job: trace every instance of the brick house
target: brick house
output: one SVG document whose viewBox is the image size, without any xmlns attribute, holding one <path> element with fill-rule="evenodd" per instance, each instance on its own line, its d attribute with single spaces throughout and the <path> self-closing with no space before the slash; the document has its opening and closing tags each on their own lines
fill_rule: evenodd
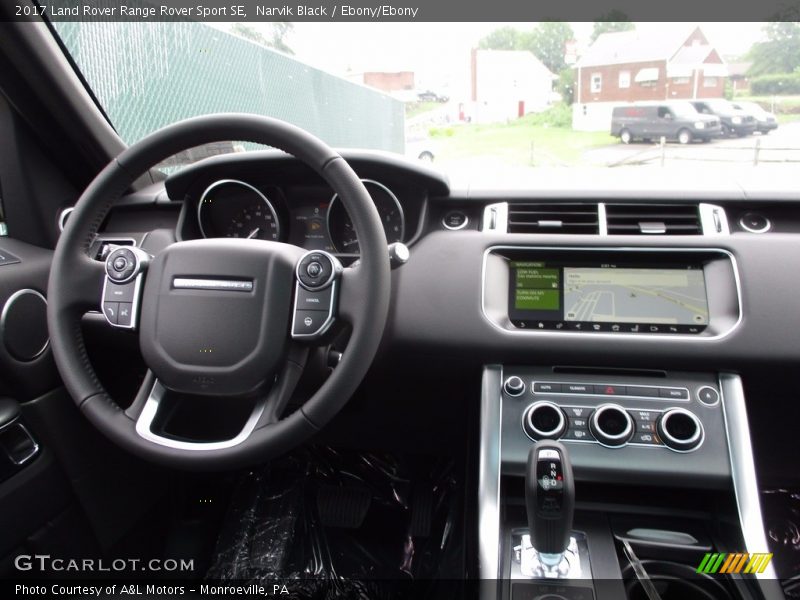
<svg viewBox="0 0 800 600">
<path fill-rule="evenodd" d="M 719 53 L 709 42 L 699 27 L 695 27 L 689 34 L 680 36 L 641 35 L 637 30 L 602 34 L 587 50 L 576 64 L 576 87 L 573 108 L 573 128 L 581 130 L 604 130 L 609 129 L 612 107 L 629 102 L 723 97 L 727 67 Z"/>
</svg>

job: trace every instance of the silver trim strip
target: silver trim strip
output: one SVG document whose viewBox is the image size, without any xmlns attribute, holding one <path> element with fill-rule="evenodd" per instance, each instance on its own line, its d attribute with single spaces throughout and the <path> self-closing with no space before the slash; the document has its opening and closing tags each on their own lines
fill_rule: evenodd
<svg viewBox="0 0 800 600">
<path fill-rule="evenodd" d="M 599 202 L 597 205 L 598 213 L 598 234 L 601 236 L 608 236 L 608 228 L 606 208 L 606 204 L 603 202 Z"/>
<path fill-rule="evenodd" d="M 604 247 L 558 246 L 493 245 L 484 250 L 481 271 L 481 315 L 491 326 L 508 335 L 527 335 L 550 336 L 557 338 L 561 336 L 584 336 L 580 339 L 588 339 L 587 332 L 569 331 L 507 329 L 491 319 L 486 312 L 486 265 L 489 254 L 498 250 L 537 250 L 552 251 L 556 250 L 598 252 L 711 252 L 725 255 L 731 262 L 737 295 L 738 311 L 737 320 L 730 328 L 716 335 L 709 336 L 686 334 L 671 334 L 667 335 L 657 334 L 619 332 L 615 333 L 595 332 L 588 333 L 588 335 L 597 338 L 618 339 L 627 337 L 669 343 L 673 341 L 695 340 L 700 341 L 715 341 L 726 337 L 738 328 L 743 319 L 742 291 L 737 261 L 734 255 L 727 250 L 719 248 L 686 247 L 688 248 L 618 247 L 612 246 Z"/>
<path fill-rule="evenodd" d="M 32 294 L 40 298 L 44 303 L 47 308 L 47 300 L 45 296 L 36 290 L 28 288 L 23 288 L 15 292 L 9 296 L 3 306 L 0 316 L 0 337 L 4 337 L 4 332 L 6 324 L 7 315 L 14 301 L 22 295 Z M 32 362 L 41 356 L 47 349 L 50 343 L 49 335 L 41 349 L 36 352 L 31 358 L 19 362 Z"/>
<path fill-rule="evenodd" d="M 500 422 L 502 411 L 502 395 L 499 391 L 502 380 L 502 367 L 496 364 L 484 367 L 482 381 L 480 418 L 479 476 L 478 494 L 479 530 L 479 578 L 493 580 L 498 579 L 500 552 L 500 492 L 502 427 Z"/>
<path fill-rule="evenodd" d="M 153 432 L 151 428 L 157 414 L 159 406 L 167 391 L 165 387 L 156 380 L 136 424 L 135 428 L 138 435 L 149 442 L 176 449 L 202 452 L 220 450 L 235 446 L 246 440 L 253 432 L 265 408 L 266 400 L 259 400 L 250 416 L 240 432 L 234 438 L 216 442 L 191 442 L 163 437 Z"/>
<path fill-rule="evenodd" d="M 538 395 L 575 396 L 597 396 L 607 398 L 632 398 L 654 400 L 684 402 L 689 402 L 691 398 L 688 388 L 677 386 L 662 386 L 631 384 L 627 383 L 597 382 L 592 382 L 576 381 L 572 382 L 564 381 L 550 381 L 532 380 L 531 390 L 533 394 Z M 565 385 L 570 384 L 592 386 L 639 387 L 659 390 L 662 389 L 671 389 L 682 390 L 686 392 L 686 398 L 681 399 L 659 396 L 642 396 L 627 394 L 619 394 L 611 395 L 594 393 L 570 392 L 548 392 L 536 391 L 534 386 L 538 383 Z"/>
<path fill-rule="evenodd" d="M 729 452 L 733 485 L 743 537 L 747 551 L 758 552 L 768 551 L 767 539 L 764 531 L 758 486 L 752 449 L 744 392 L 741 378 L 737 375 L 729 373 L 720 373 L 719 378 L 721 400 Z M 755 575 L 760 579 L 777 579 L 772 561 L 764 572 Z"/>
<path fill-rule="evenodd" d="M 369 179 L 361 179 L 362 184 L 366 187 L 368 185 L 374 185 L 387 193 L 394 202 L 398 210 L 401 221 L 401 229 L 399 242 L 403 242 L 405 238 L 405 228 L 406 224 L 404 211 L 402 205 L 396 195 L 385 185 L 375 180 Z M 330 218 L 331 210 L 337 200 L 341 201 L 338 194 L 334 193 L 329 203 L 326 215 L 326 227 L 332 247 L 340 254 L 344 254 L 348 252 L 337 248 L 330 230 L 329 222 Z M 374 204 L 377 208 L 374 198 L 370 195 Z M 389 242 L 387 237 L 387 242 L 390 244 L 394 242 Z M 359 246 L 359 254 L 360 252 L 360 244 Z"/>
<path fill-rule="evenodd" d="M 59 212 L 57 224 L 60 232 L 63 232 L 68 218 L 74 210 L 74 206 L 64 208 Z"/>
<path fill-rule="evenodd" d="M 245 280 L 233 280 L 205 278 L 194 278 L 176 277 L 173 281 L 173 287 L 177 289 L 200 289 L 211 290 L 242 291 L 247 292 L 252 291 L 254 286 L 253 281 Z"/>
<path fill-rule="evenodd" d="M 4 431 L 16 427 L 22 430 L 31 442 L 33 447 L 29 453 L 19 459 L 12 457 L 7 448 L 4 448 L 6 454 L 9 460 L 16 466 L 22 466 L 37 455 L 40 449 L 40 446 L 28 429 L 21 421 L 19 415 L 11 421 L 0 427 L 0 431 Z"/>
<path fill-rule="evenodd" d="M 716 205 L 705 203 L 699 203 L 699 213 L 702 231 L 704 236 L 714 237 L 715 236 L 726 236 L 730 235 L 730 231 L 726 213 L 723 207 Z"/>
<path fill-rule="evenodd" d="M 483 219 L 481 226 L 481 231 L 488 232 L 507 233 L 508 227 L 508 205 L 507 201 L 488 205 L 484 208 Z"/>
<path fill-rule="evenodd" d="M 213 189 L 221 185 L 232 184 L 240 185 L 256 193 L 263 201 L 269 209 L 275 224 L 275 240 L 280 240 L 280 223 L 278 219 L 277 214 L 273 205 L 266 195 L 255 187 L 243 181 L 234 179 L 223 179 L 214 182 L 205 189 L 202 194 L 197 206 L 197 221 L 201 234 L 204 238 L 208 239 L 209 237 L 205 231 L 202 222 L 202 209 L 207 194 Z"/>
</svg>

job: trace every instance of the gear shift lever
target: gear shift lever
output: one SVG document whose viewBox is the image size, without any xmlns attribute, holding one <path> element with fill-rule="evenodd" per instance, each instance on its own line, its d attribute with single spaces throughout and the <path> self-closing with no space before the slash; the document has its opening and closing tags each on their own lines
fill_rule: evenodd
<svg viewBox="0 0 800 600">
<path fill-rule="evenodd" d="M 570 460 L 565 446 L 558 442 L 546 440 L 535 443 L 528 454 L 525 482 L 525 497 L 531 544 L 538 553 L 540 561 L 544 564 L 553 567 L 559 564 L 570 543 L 570 535 L 572 527 L 575 499 L 574 482 Z"/>
</svg>

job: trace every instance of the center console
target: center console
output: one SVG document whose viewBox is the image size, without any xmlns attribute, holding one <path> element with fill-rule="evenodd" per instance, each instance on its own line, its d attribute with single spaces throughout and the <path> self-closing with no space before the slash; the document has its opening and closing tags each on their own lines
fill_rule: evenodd
<svg viewBox="0 0 800 600">
<path fill-rule="evenodd" d="M 654 583 L 662 600 L 777 598 L 782 594 L 770 568 L 761 573 L 712 576 L 697 572 L 706 553 L 766 552 L 741 383 L 737 375 L 646 370 L 514 365 L 493 365 L 484 367 L 482 396 L 479 516 L 481 578 L 497 580 L 496 587 L 484 586 L 484 597 L 524 600 L 539 598 L 587 600 L 651 598 L 644 587 Z M 551 451 L 549 489 L 561 490 L 560 483 L 574 478 L 574 520 L 557 568 L 541 563 L 543 534 L 537 534 L 537 504 L 531 504 L 529 491 L 542 476 L 541 465 L 532 468 L 532 447 Z M 560 492 L 550 501 L 560 506 L 565 496 Z M 552 446 L 564 449 L 563 453 L 553 453 Z"/>
</svg>

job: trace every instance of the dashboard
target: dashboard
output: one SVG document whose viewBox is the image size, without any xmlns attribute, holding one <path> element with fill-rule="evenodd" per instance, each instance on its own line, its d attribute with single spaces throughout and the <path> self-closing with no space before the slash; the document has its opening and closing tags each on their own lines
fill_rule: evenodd
<svg viewBox="0 0 800 600">
<path fill-rule="evenodd" d="M 366 151 L 342 151 L 343 156 L 366 183 L 384 223 L 387 241 L 400 240 L 410 248 L 410 259 L 393 273 L 392 306 L 384 337 L 396 352 L 430 353 L 457 361 L 614 365 L 649 368 L 748 370 L 755 362 L 782 364 L 800 357 L 793 332 L 800 330 L 800 314 L 786 303 L 800 295 L 800 284 L 790 274 L 800 270 L 800 194 L 791 183 L 770 176 L 686 182 L 655 170 L 594 172 L 590 179 L 543 173 L 524 183 L 498 181 L 496 186 L 453 184 L 437 170 L 399 157 Z M 122 199 L 104 224 L 99 236 L 110 241 L 134 240 L 152 253 L 175 241 L 227 235 L 272 239 L 338 255 L 346 266 L 358 256 L 357 240 L 340 203 L 321 176 L 286 154 L 270 151 L 218 156 L 201 161 Z M 242 182 L 229 186 L 219 181 Z"/>
</svg>

